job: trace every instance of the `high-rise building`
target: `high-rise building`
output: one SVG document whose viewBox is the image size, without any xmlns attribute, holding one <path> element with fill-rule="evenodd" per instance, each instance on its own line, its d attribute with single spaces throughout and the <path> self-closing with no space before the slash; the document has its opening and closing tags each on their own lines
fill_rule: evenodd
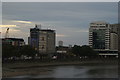
<svg viewBox="0 0 120 80">
<path fill-rule="evenodd" d="M 36 26 L 38 25 L 35 25 L 35 28 L 31 28 L 30 31 L 30 37 L 28 37 L 28 44 L 30 45 L 34 48 L 36 49 L 34 50 L 38 50 L 39 48 L 39 33 L 40 29 Z"/>
<path fill-rule="evenodd" d="M 30 36 L 28 40 L 29 44 L 30 45 L 36 49 L 38 51 L 40 51 L 38 52 L 42 54 L 55 53 L 55 31 L 50 29 L 41 29 L 37 27 L 37 26 L 36 24 L 35 28 L 31 28 L 30 31 Z"/>
<path fill-rule="evenodd" d="M 89 44 L 91 48 L 92 46 L 92 48 L 100 53 L 116 53 L 118 50 L 118 25 L 116 24 L 110 24 L 106 22 L 98 21 L 100 22 L 94 22 L 90 23 L 89 34 Z"/>
<path fill-rule="evenodd" d="M 120 55 L 120 24 L 118 24 L 118 51 Z"/>
<path fill-rule="evenodd" d="M 110 36 L 109 31 L 110 33 L 109 28 L 109 24 L 105 22 L 92 22 L 94 23 L 90 23 L 89 34 L 89 45 L 94 49 L 109 49 L 110 47 L 110 42 L 109 44 Z"/>
<path fill-rule="evenodd" d="M 119 28 L 118 30 L 118 24 L 110 24 L 110 49 L 113 50 L 118 50 L 118 34 L 119 36 L 118 32 Z"/>
<path fill-rule="evenodd" d="M 118 48 L 119 55 L 120 57 L 120 14 L 118 14 Z M 120 0 L 118 3 L 118 13 L 120 12 Z"/>
</svg>

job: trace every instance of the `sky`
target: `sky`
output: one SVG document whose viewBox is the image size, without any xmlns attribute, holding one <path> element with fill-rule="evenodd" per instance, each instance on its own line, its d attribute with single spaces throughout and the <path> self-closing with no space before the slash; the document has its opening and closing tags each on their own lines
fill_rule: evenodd
<svg viewBox="0 0 120 80">
<path fill-rule="evenodd" d="M 69 44 L 73 45 L 77 44 L 78 45 L 88 45 L 89 26 L 90 23 L 94 21 L 104 21 L 113 24 L 118 22 L 118 3 L 116 2 L 3 2 L 2 5 L 2 24 L 7 25 L 9 25 L 9 34 L 10 37 L 19 38 L 24 38 L 24 39 L 27 44 L 29 35 L 30 28 L 33 28 L 35 25 L 36 24 L 40 25 L 41 23 L 42 29 L 51 29 L 56 30 L 56 46 L 59 40 L 61 40 L 64 42 L 64 45 L 69 45 Z M 2 29 L 2 36 L 4 37 L 6 29 L 8 28 L 8 26 L 3 26 Z"/>
<path fill-rule="evenodd" d="M 119 0 L 0 0 L 3 2 L 119 2 Z"/>
</svg>

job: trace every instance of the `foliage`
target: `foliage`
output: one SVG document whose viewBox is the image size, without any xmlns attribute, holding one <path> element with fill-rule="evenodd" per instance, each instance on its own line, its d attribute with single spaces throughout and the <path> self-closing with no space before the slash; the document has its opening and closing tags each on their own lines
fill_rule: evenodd
<svg viewBox="0 0 120 80">
<path fill-rule="evenodd" d="M 9 45 L 2 45 L 2 57 L 5 58 L 11 57 L 14 56 L 19 56 L 20 55 L 19 50 L 19 48 L 15 46 Z"/>
<path fill-rule="evenodd" d="M 98 55 L 97 54 L 97 52 L 96 52 L 91 48 L 90 47 L 85 45 L 86 46 L 82 46 L 74 45 L 74 47 L 72 49 L 72 53 L 73 53 L 77 56 L 88 56 L 89 57 Z"/>
<path fill-rule="evenodd" d="M 22 55 L 31 56 L 31 57 L 35 56 L 36 51 L 35 50 L 35 49 L 28 45 L 24 45 L 26 46 L 22 46 L 20 52 Z"/>
<path fill-rule="evenodd" d="M 80 46 L 76 45 L 74 45 L 74 47 L 72 49 L 72 53 L 76 55 L 76 56 L 80 56 Z"/>
<path fill-rule="evenodd" d="M 19 56 L 24 55 L 33 57 L 34 56 L 36 52 L 32 47 L 28 45 L 22 46 L 18 46 L 6 45 L 2 45 L 2 58 L 16 57 L 21 57 Z"/>
</svg>

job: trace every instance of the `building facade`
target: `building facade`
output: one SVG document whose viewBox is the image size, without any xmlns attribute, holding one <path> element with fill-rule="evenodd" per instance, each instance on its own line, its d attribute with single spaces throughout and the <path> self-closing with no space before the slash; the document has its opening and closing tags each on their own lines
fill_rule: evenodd
<svg viewBox="0 0 120 80">
<path fill-rule="evenodd" d="M 36 24 L 35 28 L 31 28 L 30 31 L 30 37 L 28 37 L 28 44 L 32 46 L 34 48 L 36 49 L 34 50 L 38 50 L 39 46 L 39 30 L 40 30 L 37 26 Z"/>
<path fill-rule="evenodd" d="M 119 28 L 118 24 L 110 24 L 110 49 L 113 50 L 118 50 L 118 39 L 119 31 L 118 26 Z"/>
<path fill-rule="evenodd" d="M 28 40 L 29 40 L 28 43 L 29 41 L 29 45 L 30 45 L 35 48 L 35 49 L 39 51 L 39 53 L 43 54 L 54 53 L 55 53 L 55 31 L 50 29 L 41 29 L 37 27 L 37 26 L 36 24 L 35 28 L 31 28 L 30 31 L 30 36 Z"/>
<path fill-rule="evenodd" d="M 120 55 L 120 22 L 118 25 L 118 49 Z"/>
<path fill-rule="evenodd" d="M 20 38 L 3 38 L 2 40 L 2 44 L 5 45 L 20 46 L 24 46 L 25 44 L 24 39 Z"/>
<path fill-rule="evenodd" d="M 98 22 L 94 22 L 90 23 L 89 34 L 89 44 L 91 48 L 92 46 L 92 48 L 100 53 L 117 53 L 118 49 L 118 25 L 116 24 L 110 24 L 106 22 L 100 22 L 102 21 Z"/>
<path fill-rule="evenodd" d="M 58 41 L 58 46 L 63 46 L 63 41 Z"/>
</svg>

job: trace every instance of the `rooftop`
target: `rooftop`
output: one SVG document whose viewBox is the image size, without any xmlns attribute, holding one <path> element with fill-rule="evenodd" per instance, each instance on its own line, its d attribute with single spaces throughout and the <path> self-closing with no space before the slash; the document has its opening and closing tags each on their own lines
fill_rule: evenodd
<svg viewBox="0 0 120 80">
<path fill-rule="evenodd" d="M 20 38 L 4 38 L 1 40 L 8 40 L 19 41 L 24 41 L 24 39 Z"/>
<path fill-rule="evenodd" d="M 104 21 L 95 21 L 89 24 L 110 24 Z"/>
</svg>

